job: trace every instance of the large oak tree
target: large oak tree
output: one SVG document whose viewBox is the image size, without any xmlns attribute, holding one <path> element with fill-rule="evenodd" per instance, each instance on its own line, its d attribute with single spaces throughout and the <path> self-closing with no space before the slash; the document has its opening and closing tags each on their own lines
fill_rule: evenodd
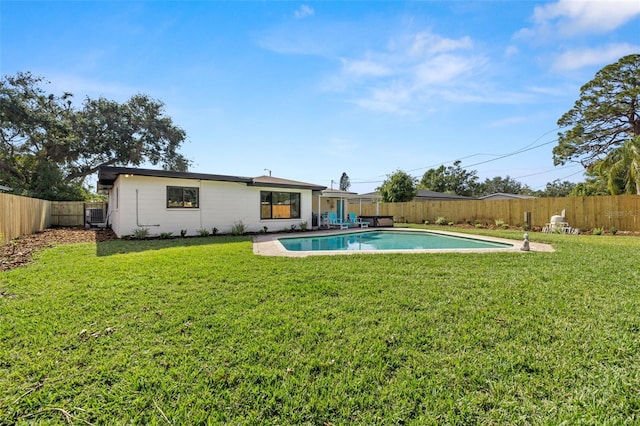
<svg viewBox="0 0 640 426">
<path fill-rule="evenodd" d="M 48 93 L 40 86 L 45 82 L 43 78 L 34 76 L 30 73 L 19 73 L 14 76 L 5 76 L 0 82 L 0 183 L 14 188 L 16 193 L 48 199 L 76 199 L 82 196 L 80 191 L 86 177 L 96 172 L 101 165 L 138 166 L 147 163 L 161 166 L 166 169 L 186 171 L 190 162 L 177 151 L 186 138 L 185 131 L 173 123 L 170 117 L 166 116 L 163 103 L 142 94 L 133 95 L 127 102 L 120 103 L 102 98 L 94 99 L 86 98 L 79 109 L 73 105 L 73 94 L 65 93 L 60 96 Z"/>
</svg>

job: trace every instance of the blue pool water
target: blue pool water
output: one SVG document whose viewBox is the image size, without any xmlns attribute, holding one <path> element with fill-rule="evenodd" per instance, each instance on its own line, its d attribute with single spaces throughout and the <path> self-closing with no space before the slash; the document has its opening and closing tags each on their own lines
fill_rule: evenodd
<svg viewBox="0 0 640 426">
<path fill-rule="evenodd" d="M 365 232 L 350 233 L 322 236 L 317 236 L 279 239 L 280 243 L 289 251 L 323 251 L 340 250 L 353 251 L 376 250 L 407 250 L 430 249 L 475 249 L 498 248 L 511 248 L 513 244 L 495 242 L 426 232 L 380 231 L 369 231 Z"/>
</svg>

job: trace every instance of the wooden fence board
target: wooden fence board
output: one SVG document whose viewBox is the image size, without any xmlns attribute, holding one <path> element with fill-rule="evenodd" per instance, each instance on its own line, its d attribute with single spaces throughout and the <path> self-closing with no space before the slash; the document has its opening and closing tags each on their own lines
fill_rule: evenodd
<svg viewBox="0 0 640 426">
<path fill-rule="evenodd" d="M 0 229 L 2 243 L 6 243 L 12 239 L 22 235 L 26 235 L 38 232 L 51 226 L 51 202 L 49 201 L 19 196 L 10 194 L 0 193 Z"/>
</svg>

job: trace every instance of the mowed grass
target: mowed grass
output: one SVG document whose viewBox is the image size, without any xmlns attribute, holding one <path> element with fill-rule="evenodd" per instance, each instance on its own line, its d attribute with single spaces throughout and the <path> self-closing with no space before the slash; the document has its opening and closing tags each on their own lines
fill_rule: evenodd
<svg viewBox="0 0 640 426">
<path fill-rule="evenodd" d="M 217 237 L 150 241 L 119 241 L 61 246 L 43 251 L 32 266 L 0 273 L 0 424 L 28 423 L 123 424 L 418 424 L 631 424 L 640 422 L 640 238 L 531 234 L 532 241 L 549 242 L 558 250 L 554 253 L 418 254 L 328 256 L 290 259 L 254 256 L 250 238 Z M 489 234 L 521 240 L 522 233 L 503 231 Z"/>
</svg>

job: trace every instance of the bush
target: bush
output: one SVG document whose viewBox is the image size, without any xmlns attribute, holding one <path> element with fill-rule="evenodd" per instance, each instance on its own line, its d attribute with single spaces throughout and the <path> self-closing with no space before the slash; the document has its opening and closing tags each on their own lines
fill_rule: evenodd
<svg viewBox="0 0 640 426">
<path fill-rule="evenodd" d="M 202 228 L 204 229 L 199 229 L 197 230 L 198 234 L 202 237 L 206 237 L 210 235 L 210 232 L 206 229 Z"/>
<path fill-rule="evenodd" d="M 476 223 L 475 226 L 478 229 L 482 229 L 483 227 L 482 223 Z"/>
<path fill-rule="evenodd" d="M 184 237 L 182 238 L 186 237 L 187 231 L 187 229 L 183 229 L 179 231 L 181 232 L 180 233 L 181 237 Z"/>
<path fill-rule="evenodd" d="M 618 231 L 617 228 L 613 227 L 610 228 L 610 232 L 612 235 L 616 235 Z"/>
<path fill-rule="evenodd" d="M 603 229 L 601 228 L 593 228 L 592 233 L 594 235 L 602 235 Z"/>
<path fill-rule="evenodd" d="M 240 220 L 236 222 L 235 221 L 234 225 L 231 230 L 231 234 L 234 235 L 243 235 L 246 231 L 246 227 L 244 223 Z"/>
<path fill-rule="evenodd" d="M 447 224 L 447 220 L 443 217 L 439 217 L 435 220 L 435 224 L 439 225 L 443 225 Z"/>
<path fill-rule="evenodd" d="M 299 226 L 301 230 L 302 231 L 306 231 L 308 228 L 308 224 L 305 220 L 305 222 L 301 222 L 299 225 Z"/>
<path fill-rule="evenodd" d="M 163 239 L 168 239 L 172 238 L 172 232 L 163 232 L 161 233 L 160 234 L 160 238 Z"/>
<path fill-rule="evenodd" d="M 219 231 L 218 228 L 214 227 L 212 229 L 212 235 L 216 235 L 218 232 Z"/>
<path fill-rule="evenodd" d="M 134 230 L 132 237 L 135 239 L 145 239 L 149 237 L 150 231 L 149 233 L 149 228 L 143 227 Z"/>
</svg>

